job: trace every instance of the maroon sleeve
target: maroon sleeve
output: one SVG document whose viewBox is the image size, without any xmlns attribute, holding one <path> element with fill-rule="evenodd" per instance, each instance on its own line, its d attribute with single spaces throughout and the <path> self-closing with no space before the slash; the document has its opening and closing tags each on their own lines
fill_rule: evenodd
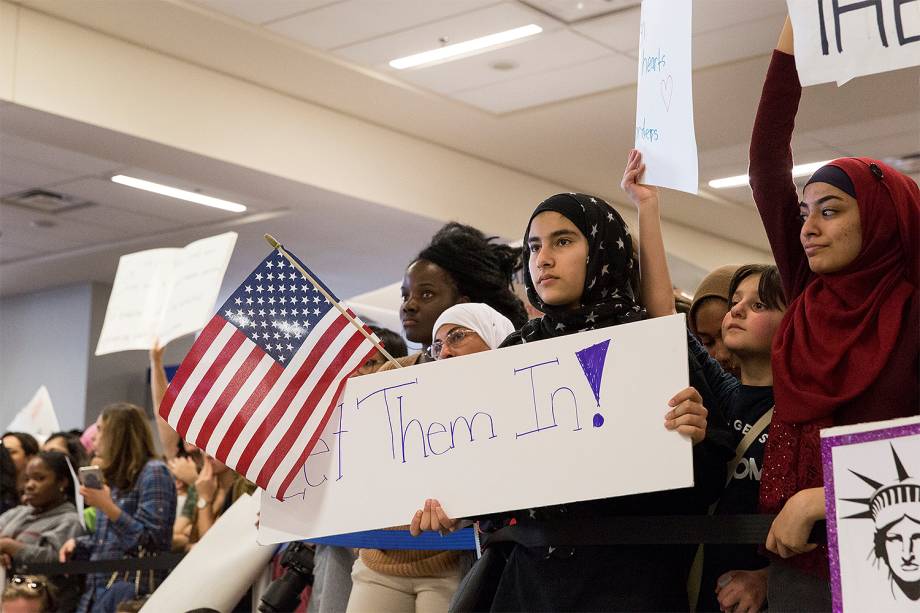
<svg viewBox="0 0 920 613">
<path fill-rule="evenodd" d="M 749 177 L 755 203 L 760 213 L 783 284 L 787 302 L 791 302 L 805 287 L 811 274 L 800 240 L 799 200 L 791 172 L 793 164 L 791 142 L 795 119 L 802 91 L 793 56 L 774 49 L 764 86 L 751 137 Z"/>
</svg>

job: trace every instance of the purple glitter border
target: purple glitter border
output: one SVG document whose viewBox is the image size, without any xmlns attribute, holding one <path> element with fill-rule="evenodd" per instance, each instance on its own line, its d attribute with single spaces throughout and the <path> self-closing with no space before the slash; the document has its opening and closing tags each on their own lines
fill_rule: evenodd
<svg viewBox="0 0 920 613">
<path fill-rule="evenodd" d="M 889 439 L 893 439 L 920 434 L 920 423 L 905 425 L 861 432 L 821 438 L 821 449 L 825 488 L 825 495 L 829 564 L 830 568 L 831 590 L 833 601 L 833 613 L 842 613 L 843 609 L 838 542 L 838 533 L 836 517 L 836 499 L 832 460 L 832 449 L 837 446 L 854 444 Z"/>
</svg>

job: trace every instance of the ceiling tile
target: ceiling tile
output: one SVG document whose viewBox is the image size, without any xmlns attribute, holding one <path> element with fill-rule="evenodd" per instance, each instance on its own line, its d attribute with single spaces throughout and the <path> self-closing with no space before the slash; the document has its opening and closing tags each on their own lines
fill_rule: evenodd
<svg viewBox="0 0 920 613">
<path fill-rule="evenodd" d="M 195 4 L 212 10 L 216 12 L 236 17 L 255 24 L 262 24 L 334 3 L 337 0 L 190 0 Z"/>
<path fill-rule="evenodd" d="M 300 15 L 274 22 L 266 26 L 271 30 L 319 49 L 327 50 L 356 43 L 470 11 L 496 2 L 492 0 L 346 0 Z"/>
<path fill-rule="evenodd" d="M 4 238 L 0 237 L 0 263 L 7 262 L 14 260 L 25 258 L 41 254 L 41 252 L 33 248 L 27 246 L 11 243 Z M 0 286 L 2 286 L 2 281 L 0 281 Z"/>
<path fill-rule="evenodd" d="M 41 187 L 69 180 L 81 174 L 72 171 L 59 169 L 14 157 L 6 153 L 5 147 L 0 156 L 0 182 L 33 187 Z"/>
<path fill-rule="evenodd" d="M 750 21 L 694 35 L 692 42 L 692 59 L 694 69 L 698 69 L 761 55 L 767 50 L 771 50 L 775 45 L 778 33 L 782 27 L 784 15 L 776 15 L 754 21 Z"/>
<path fill-rule="evenodd" d="M 479 88 L 490 84 L 514 80 L 564 67 L 574 67 L 612 53 L 607 48 L 568 30 L 541 34 L 520 43 L 460 60 L 416 70 L 405 71 L 403 78 L 411 83 L 443 93 L 463 91 Z M 492 67 L 497 64 L 503 64 L 517 67 L 511 70 L 498 70 Z"/>
<path fill-rule="evenodd" d="M 2 137 L 2 154 L 46 167 L 70 172 L 74 175 L 103 175 L 117 170 L 121 166 L 110 160 L 105 160 L 83 153 L 61 148 L 3 132 Z"/>
<path fill-rule="evenodd" d="M 632 82 L 637 77 L 635 59 L 612 53 L 602 58 L 563 68 L 456 94 L 453 97 L 494 113 L 503 113 L 614 88 Z"/>
<path fill-rule="evenodd" d="M 779 17 L 779 25 L 773 33 L 774 43 L 779 34 L 787 8 L 785 0 L 706 0 L 702 2 L 693 2 L 693 27 L 694 35 L 724 28 L 738 24 L 759 20 L 769 17 Z"/>
<path fill-rule="evenodd" d="M 439 47 L 441 37 L 455 43 L 470 40 L 532 23 L 541 26 L 545 32 L 557 30 L 563 27 L 559 22 L 519 4 L 503 3 L 453 17 L 336 50 L 335 54 L 339 57 L 371 67 L 387 71 L 401 78 L 412 71 L 397 71 L 387 64 L 391 60 Z"/>
<path fill-rule="evenodd" d="M 96 203 L 92 206 L 79 208 L 56 216 L 57 218 L 74 219 L 82 223 L 98 226 L 107 230 L 112 241 L 131 236 L 162 232 L 184 228 L 187 224 L 142 214 L 129 210 L 124 207 Z"/>
<path fill-rule="evenodd" d="M 567 23 L 589 19 L 594 16 L 606 14 L 640 4 L 640 0 L 521 0 L 525 3 L 549 14 Z"/>
<path fill-rule="evenodd" d="M 638 49 L 640 14 L 639 7 L 597 18 L 571 26 L 575 30 L 612 49 L 619 51 L 630 51 Z"/>
<path fill-rule="evenodd" d="M 0 220 L 2 220 L 3 232 L 15 237 L 16 243 L 31 245 L 41 252 L 52 253 L 91 244 L 102 236 L 99 228 L 78 223 L 67 222 L 63 224 L 56 216 L 34 212 L 14 206 L 2 204 L 0 208 Z M 35 220 L 48 220 L 56 225 L 50 227 L 36 227 L 31 224 Z"/>
</svg>

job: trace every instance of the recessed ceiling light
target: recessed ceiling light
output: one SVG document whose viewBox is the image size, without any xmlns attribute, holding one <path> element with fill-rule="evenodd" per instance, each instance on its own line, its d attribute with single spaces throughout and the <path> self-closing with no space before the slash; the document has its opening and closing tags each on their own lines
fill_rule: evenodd
<svg viewBox="0 0 920 613">
<path fill-rule="evenodd" d="M 119 184 L 202 205 L 238 213 L 246 211 L 247 207 L 241 204 L 206 195 L 124 175 L 114 175 L 110 180 Z"/>
<path fill-rule="evenodd" d="M 711 180 L 708 183 L 709 187 L 718 189 L 745 186 L 749 184 L 749 175 L 746 174 Z M 830 162 L 830 160 L 797 165 L 792 168 L 792 176 L 796 178 L 811 175 L 818 169 Z"/>
<path fill-rule="evenodd" d="M 390 67 L 400 70 L 449 61 L 479 53 L 491 48 L 541 33 L 543 28 L 535 24 L 528 25 L 466 41 L 395 59 L 389 62 Z"/>
</svg>

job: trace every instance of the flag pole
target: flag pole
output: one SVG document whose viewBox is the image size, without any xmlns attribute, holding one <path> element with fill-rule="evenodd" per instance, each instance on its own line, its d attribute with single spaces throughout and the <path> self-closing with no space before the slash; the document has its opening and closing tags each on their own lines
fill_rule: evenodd
<svg viewBox="0 0 920 613">
<path fill-rule="evenodd" d="M 399 369 L 403 366 L 377 341 L 366 330 L 333 296 L 329 294 L 321 284 L 292 257 L 287 252 L 281 244 L 271 234 L 265 234 L 263 238 L 276 250 L 314 286 L 341 314 L 345 316 L 350 323 L 363 334 L 366 339 L 372 342 L 376 349 L 392 364 Z"/>
</svg>

